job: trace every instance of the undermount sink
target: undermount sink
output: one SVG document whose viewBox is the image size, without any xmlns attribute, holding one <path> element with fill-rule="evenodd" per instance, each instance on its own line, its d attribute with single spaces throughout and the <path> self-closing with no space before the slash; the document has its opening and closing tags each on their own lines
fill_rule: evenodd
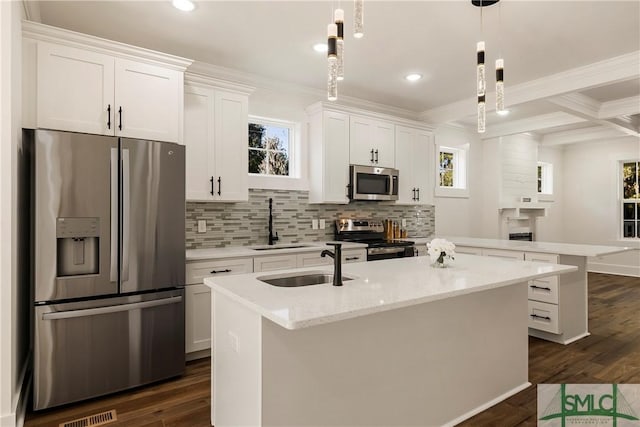
<svg viewBox="0 0 640 427">
<path fill-rule="evenodd" d="M 280 245 L 268 246 L 252 247 L 251 249 L 259 251 L 268 250 L 274 250 L 287 249 L 300 248 L 309 247 L 309 245 L 301 244 L 297 245 Z"/>
<path fill-rule="evenodd" d="M 257 277 L 257 279 L 273 286 L 284 287 L 297 287 L 321 284 L 333 283 L 333 274 L 322 272 L 317 272 L 311 271 L 309 272 L 290 274 L 281 274 Z M 353 277 L 343 276 L 342 275 L 342 281 L 353 280 Z"/>
</svg>

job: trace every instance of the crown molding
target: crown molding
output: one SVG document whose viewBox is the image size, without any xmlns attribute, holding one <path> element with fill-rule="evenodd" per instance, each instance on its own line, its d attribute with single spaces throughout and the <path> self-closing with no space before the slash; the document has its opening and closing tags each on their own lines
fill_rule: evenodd
<svg viewBox="0 0 640 427">
<path fill-rule="evenodd" d="M 506 88 L 507 107 L 537 100 L 546 99 L 605 85 L 640 78 L 640 50 L 629 53 L 533 80 Z M 463 100 L 429 110 L 424 111 L 419 114 L 420 119 L 436 124 L 452 121 L 475 114 L 476 106 L 476 97 L 470 97 Z M 493 103 L 490 98 L 495 99 L 495 93 L 487 93 L 487 111 L 493 111 Z"/>
<path fill-rule="evenodd" d="M 616 100 L 602 103 L 597 117 L 601 119 L 606 119 L 621 116 L 640 114 L 640 95 L 630 97 Z"/>
<path fill-rule="evenodd" d="M 559 132 L 543 136 L 541 145 L 546 146 L 555 146 L 602 139 L 608 140 L 614 138 L 625 136 L 615 129 L 599 125 L 601 126 L 594 126 L 578 129 Z"/>
<path fill-rule="evenodd" d="M 585 122 L 584 118 L 575 116 L 564 112 L 555 112 L 513 121 L 487 128 L 487 132 L 479 136 L 482 140 L 534 131 L 547 128 L 567 125 Z"/>
<path fill-rule="evenodd" d="M 198 61 L 194 61 L 189 67 L 188 71 L 194 73 L 204 76 L 208 76 L 226 81 L 254 87 L 258 90 L 265 90 L 280 93 L 289 93 L 293 95 L 300 95 L 315 98 L 319 101 L 326 100 L 326 91 L 324 90 L 282 81 L 262 76 L 257 74 Z M 417 113 L 413 111 L 345 95 L 339 95 L 339 100 L 341 105 L 350 107 L 388 115 L 414 121 L 420 121 Z"/>
<path fill-rule="evenodd" d="M 22 2 L 25 14 L 24 15 L 27 20 L 35 22 L 41 22 L 41 18 L 40 5 L 38 1 L 23 0 Z"/>
<path fill-rule="evenodd" d="M 205 75 L 197 74 L 187 71 L 184 76 L 184 81 L 185 85 L 201 87 L 207 88 L 214 87 L 237 93 L 245 95 L 250 95 L 255 89 L 255 87 L 225 80 L 218 79 Z"/>
<path fill-rule="evenodd" d="M 137 61 L 148 63 L 154 65 L 160 65 L 167 68 L 183 71 L 192 63 L 192 60 L 126 44 L 72 31 L 35 22 L 24 20 L 22 23 L 22 29 L 23 37 L 67 46 Z"/>
</svg>

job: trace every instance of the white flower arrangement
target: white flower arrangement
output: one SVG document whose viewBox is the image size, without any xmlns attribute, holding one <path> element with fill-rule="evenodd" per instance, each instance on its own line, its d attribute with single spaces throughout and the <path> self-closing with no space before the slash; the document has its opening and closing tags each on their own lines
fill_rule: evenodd
<svg viewBox="0 0 640 427">
<path fill-rule="evenodd" d="M 427 244 L 427 248 L 432 264 L 437 265 L 444 265 L 446 259 L 454 260 L 455 254 L 455 244 L 444 239 L 437 238 L 428 243 Z"/>
</svg>

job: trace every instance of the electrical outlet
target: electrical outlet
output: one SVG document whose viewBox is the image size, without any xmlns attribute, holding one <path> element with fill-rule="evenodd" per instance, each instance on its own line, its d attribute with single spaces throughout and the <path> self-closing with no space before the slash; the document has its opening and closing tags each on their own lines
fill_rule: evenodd
<svg viewBox="0 0 640 427">
<path fill-rule="evenodd" d="M 207 227 L 206 220 L 198 220 L 198 233 L 206 233 L 207 229 Z"/>
<path fill-rule="evenodd" d="M 401 221 L 402 227 L 406 227 L 407 225 L 407 221 L 406 219 L 402 219 Z"/>
<path fill-rule="evenodd" d="M 229 338 L 230 340 L 230 344 L 233 350 L 237 353 L 238 353 L 239 343 L 238 336 L 232 332 L 230 331 L 228 331 Z"/>
<path fill-rule="evenodd" d="M 325 219 L 320 219 L 319 221 L 319 225 L 320 229 L 325 229 L 326 226 Z"/>
<path fill-rule="evenodd" d="M 317 230 L 319 227 L 318 220 L 316 219 L 312 219 L 312 228 L 313 230 Z"/>
</svg>

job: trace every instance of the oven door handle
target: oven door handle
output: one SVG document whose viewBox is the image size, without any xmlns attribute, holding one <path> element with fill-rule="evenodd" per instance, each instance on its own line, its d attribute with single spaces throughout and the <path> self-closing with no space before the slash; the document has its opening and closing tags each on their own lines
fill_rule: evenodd
<svg viewBox="0 0 640 427">
<path fill-rule="evenodd" d="M 373 248 L 369 248 L 368 250 L 368 254 L 372 255 L 387 254 L 404 253 L 407 247 L 408 246 L 404 246 L 402 247 L 393 247 Z"/>
</svg>

